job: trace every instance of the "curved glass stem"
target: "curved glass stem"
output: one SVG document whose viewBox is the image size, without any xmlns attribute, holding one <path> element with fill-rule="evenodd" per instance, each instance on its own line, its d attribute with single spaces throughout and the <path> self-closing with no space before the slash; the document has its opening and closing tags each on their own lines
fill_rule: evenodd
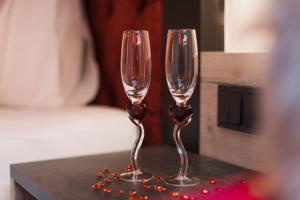
<svg viewBox="0 0 300 200">
<path fill-rule="evenodd" d="M 187 178 L 186 177 L 188 168 L 188 159 L 187 152 L 182 142 L 181 138 L 180 129 L 183 128 L 178 125 L 175 125 L 173 132 L 173 137 L 176 144 L 176 147 L 180 157 L 180 160 L 181 164 L 179 173 L 177 177 L 177 178 L 182 180 Z"/>
<path fill-rule="evenodd" d="M 137 137 L 134 143 L 130 156 L 130 162 L 132 166 L 134 175 L 135 174 L 139 174 L 141 171 L 138 165 L 138 163 L 137 159 L 139 151 L 143 142 L 144 136 L 144 128 L 141 122 L 139 121 L 134 119 L 130 117 L 129 117 L 133 124 L 135 124 L 137 128 Z"/>
<path fill-rule="evenodd" d="M 181 165 L 179 173 L 177 177 L 178 180 L 186 180 L 188 179 L 187 174 L 189 161 L 188 163 L 188 157 L 187 152 L 182 142 L 181 137 L 180 131 L 181 129 L 189 124 L 192 116 L 190 116 L 182 122 L 178 124 L 175 125 L 173 132 L 173 137 L 176 144 L 176 148 L 178 152 L 180 157 Z"/>
<path fill-rule="evenodd" d="M 137 136 L 133 145 L 130 155 L 130 163 L 132 168 L 131 170 L 124 173 L 120 174 L 123 179 L 124 180 L 134 182 L 139 181 L 148 180 L 152 179 L 153 175 L 150 173 L 145 172 L 141 170 L 138 164 L 138 155 L 144 139 L 144 128 L 141 122 L 141 121 L 144 117 L 146 112 L 146 105 L 142 103 L 140 104 L 131 104 L 127 107 L 127 111 L 129 118 L 134 125 L 136 126 L 137 130 Z"/>
<path fill-rule="evenodd" d="M 175 126 L 173 132 L 173 137 L 176 144 L 176 148 L 180 157 L 181 164 L 180 166 L 180 170 L 178 175 L 169 177 L 164 177 L 163 180 L 166 184 L 174 186 L 193 186 L 198 184 L 200 180 L 196 177 L 191 176 L 187 175 L 189 166 L 188 154 L 185 148 L 181 139 L 181 129 L 187 126 L 188 126 L 191 121 L 192 117 L 192 111 L 190 105 L 189 107 L 181 108 L 180 107 L 174 108 L 171 107 L 170 112 L 174 122 L 175 122 Z"/>
</svg>

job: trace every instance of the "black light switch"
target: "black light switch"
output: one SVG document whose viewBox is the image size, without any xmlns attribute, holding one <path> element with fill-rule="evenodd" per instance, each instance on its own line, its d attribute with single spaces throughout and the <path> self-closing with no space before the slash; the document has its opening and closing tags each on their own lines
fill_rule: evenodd
<svg viewBox="0 0 300 200">
<path fill-rule="evenodd" d="M 235 125 L 240 125 L 241 123 L 241 114 L 242 108 L 241 110 L 242 100 L 242 94 L 237 92 L 234 92 L 230 93 L 230 98 L 229 115 L 229 123 Z"/>
<path fill-rule="evenodd" d="M 246 94 L 245 103 L 245 114 L 246 126 L 251 129 L 257 129 L 257 117 L 256 113 L 258 112 L 257 107 L 257 97 L 256 99 L 257 94 L 252 92 Z"/>
<path fill-rule="evenodd" d="M 221 92 L 223 93 L 220 93 L 219 98 L 222 99 L 218 102 L 222 105 L 217 106 L 220 108 L 220 113 L 219 117 L 220 121 L 224 123 L 228 123 L 229 121 L 229 114 L 230 98 L 230 93 L 225 92 Z"/>
<path fill-rule="evenodd" d="M 256 129 L 256 116 L 257 112 L 256 108 L 257 94 L 256 89 L 251 87 L 235 86 L 229 86 L 221 85 L 218 89 L 218 126 L 250 133 Z"/>
</svg>

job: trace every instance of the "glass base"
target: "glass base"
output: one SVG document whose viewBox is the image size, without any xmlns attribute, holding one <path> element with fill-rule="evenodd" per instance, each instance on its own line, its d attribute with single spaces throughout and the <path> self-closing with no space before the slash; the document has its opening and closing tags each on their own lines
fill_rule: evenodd
<svg viewBox="0 0 300 200">
<path fill-rule="evenodd" d="M 138 182 L 151 180 L 154 176 L 151 173 L 139 171 L 134 171 L 132 172 L 128 172 L 120 174 L 120 176 L 123 178 L 121 179 L 127 181 L 132 182 Z"/>
<path fill-rule="evenodd" d="M 167 184 L 167 185 L 176 186 L 194 186 L 199 184 L 200 182 L 200 180 L 196 177 L 186 177 L 188 176 L 182 177 L 177 176 L 173 176 L 171 177 L 167 177 L 163 178 L 163 182 Z"/>
</svg>

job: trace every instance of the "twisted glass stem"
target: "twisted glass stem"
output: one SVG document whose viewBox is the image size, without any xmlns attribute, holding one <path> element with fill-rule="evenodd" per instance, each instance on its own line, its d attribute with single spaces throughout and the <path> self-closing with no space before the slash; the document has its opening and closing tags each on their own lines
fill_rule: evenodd
<svg viewBox="0 0 300 200">
<path fill-rule="evenodd" d="M 189 178 L 187 177 L 188 165 L 189 165 L 188 156 L 187 152 L 182 142 L 181 137 L 180 130 L 185 127 L 191 122 L 192 116 L 193 115 L 190 115 L 184 120 L 180 123 L 176 124 L 173 131 L 173 137 L 176 144 L 176 148 L 180 157 L 181 166 L 180 169 L 178 176 L 177 175 L 176 179 L 181 180 L 188 180 Z"/>
<path fill-rule="evenodd" d="M 179 173 L 177 177 L 179 179 L 184 179 L 186 177 L 188 168 L 188 161 L 187 152 L 182 142 L 180 135 L 180 129 L 182 128 L 177 125 L 175 125 L 173 132 L 173 137 L 176 144 L 176 147 L 179 154 L 180 158 L 181 165 Z"/>
<path fill-rule="evenodd" d="M 138 154 L 144 139 L 144 128 L 142 124 L 139 120 L 134 119 L 130 117 L 129 117 L 132 122 L 137 128 L 137 136 L 135 142 L 134 142 L 132 150 L 130 156 L 130 162 L 132 166 L 133 172 L 133 173 L 137 175 L 137 174 L 141 173 L 141 171 L 139 167 L 137 157 L 138 159 Z"/>
<path fill-rule="evenodd" d="M 136 126 L 137 130 L 137 135 L 130 154 L 130 158 L 131 170 L 126 170 L 126 172 L 121 174 L 121 176 L 124 180 L 132 182 L 147 180 L 148 180 L 152 179 L 153 175 L 150 173 L 145 172 L 140 169 L 138 162 L 138 155 L 144 139 L 144 128 L 141 122 L 142 120 L 145 116 L 147 109 L 147 105 L 141 102 L 142 103 L 133 103 L 128 105 L 127 107 L 127 111 L 129 118 L 134 125 Z"/>
</svg>

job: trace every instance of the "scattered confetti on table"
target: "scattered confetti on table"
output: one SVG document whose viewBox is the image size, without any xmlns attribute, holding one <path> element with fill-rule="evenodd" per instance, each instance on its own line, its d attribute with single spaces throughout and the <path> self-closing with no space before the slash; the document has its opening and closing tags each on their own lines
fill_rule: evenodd
<svg viewBox="0 0 300 200">
<path fill-rule="evenodd" d="M 218 180 L 214 177 L 212 177 L 205 183 L 199 184 L 199 190 L 193 189 L 191 193 L 187 192 L 186 193 L 182 192 L 182 188 L 170 188 L 161 181 L 161 177 L 155 177 L 150 180 L 142 180 L 139 184 L 141 189 L 126 189 L 122 188 L 122 178 L 118 172 L 114 172 L 110 173 L 112 171 L 106 167 L 102 170 L 97 172 L 96 175 L 97 182 L 91 186 L 93 191 L 99 191 L 108 197 L 116 197 L 121 199 L 125 198 L 131 200 L 146 200 L 151 199 L 149 192 L 153 192 L 158 195 L 164 195 L 162 199 L 179 200 L 216 200 L 220 198 L 220 197 L 225 200 L 240 200 L 235 196 L 242 195 L 247 195 L 247 181 L 243 179 L 238 180 L 234 179 L 231 181 L 224 181 Z M 131 165 L 129 165 L 123 170 L 127 172 L 133 171 Z M 115 189 L 115 192 L 111 189 L 114 184 L 119 184 L 120 188 Z M 252 200 L 252 198 L 243 198 L 243 200 Z M 226 195 L 231 197 L 226 199 Z M 157 195 L 153 198 L 157 199 Z M 235 192 L 232 197 L 232 192 Z"/>
</svg>

